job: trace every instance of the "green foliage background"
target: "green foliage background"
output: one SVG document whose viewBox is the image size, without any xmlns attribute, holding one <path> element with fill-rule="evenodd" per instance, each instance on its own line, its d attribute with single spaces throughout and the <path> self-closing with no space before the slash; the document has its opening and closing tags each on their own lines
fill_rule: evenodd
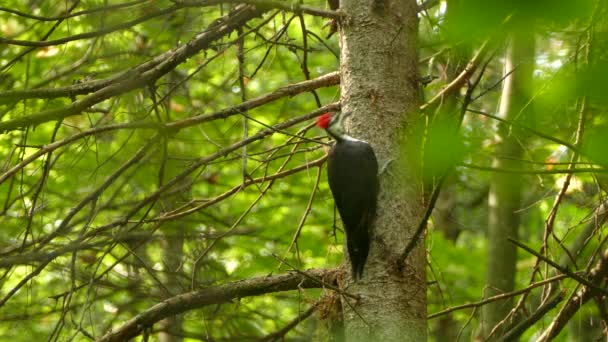
<svg viewBox="0 0 608 342">
<path fill-rule="evenodd" d="M 275 181 L 256 203 L 256 199 L 271 183 L 267 181 L 241 188 L 223 201 L 175 220 L 154 222 L 168 211 L 201 204 L 243 184 L 246 179 L 264 177 L 323 158 L 328 148 L 314 141 L 329 141 L 309 120 L 247 146 L 247 167 L 243 168 L 242 148 L 212 161 L 187 177 L 188 183 L 135 212 L 126 224 L 118 224 L 134 206 L 193 163 L 243 139 L 244 115 L 235 115 L 167 133 L 153 129 L 119 129 L 84 137 L 32 162 L 0 185 L 0 258 L 16 258 L 21 261 L 0 271 L 1 298 L 5 296 L 44 261 L 46 255 L 83 240 L 91 245 L 59 254 L 0 307 L 0 335 L 6 340 L 27 341 L 47 338 L 85 340 L 87 334 L 98 337 L 167 297 L 159 283 L 171 282 L 173 294 L 227 282 L 299 269 L 336 267 L 341 264 L 343 236 L 326 181 L 325 169 L 314 166 Z M 536 25 L 537 50 L 533 105 L 537 114 L 527 126 L 548 135 L 573 143 L 582 95 L 590 101 L 581 167 L 603 168 L 606 158 L 604 77 L 606 73 L 603 36 L 594 38 L 595 55 L 588 65 L 584 60 L 585 36 L 593 20 L 601 27 L 605 20 L 591 1 L 535 4 L 515 2 L 506 7 L 492 6 L 496 1 L 463 1 L 452 21 L 445 19 L 446 1 L 420 13 L 420 72 L 440 77 L 425 88 L 425 100 L 438 93 L 447 82 L 445 69 L 453 50 L 476 51 L 483 40 L 504 28 L 500 23 L 517 11 L 529 14 L 505 25 L 516 30 Z M 112 28 L 149 15 L 151 19 L 92 38 L 39 48 L 19 57 L 28 47 L 0 43 L 0 91 L 67 87 L 110 77 L 188 42 L 234 5 L 179 8 L 171 1 L 143 1 L 131 7 L 69 17 L 57 25 L 8 13 L 7 8 L 45 17 L 60 16 L 75 2 L 4 0 L 0 14 L 0 36 L 27 41 L 55 39 Z M 239 84 L 238 33 L 234 32 L 147 87 L 121 94 L 57 123 L 50 122 L 0 134 L 0 169 L 3 173 L 54 140 L 61 140 L 95 127 L 136 122 L 169 123 L 239 105 L 243 95 Z M 446 185 L 454 201 L 450 208 L 453 227 L 441 227 L 432 220 L 427 238 L 429 268 L 428 313 L 481 299 L 485 280 L 487 185 L 493 173 L 473 166 L 490 166 L 494 153 L 495 120 L 468 111 L 465 115 L 456 145 L 441 128 L 432 136 L 435 148 L 429 161 L 436 169 L 457 163 Z M 244 70 L 247 99 L 262 96 L 284 86 L 305 80 L 303 60 L 313 79 L 339 69 L 337 36 L 325 40 L 324 18 L 272 10 L 242 29 L 251 32 L 244 38 Z M 193 340 L 245 340 L 277 331 L 328 291 L 301 290 L 247 298 L 186 313 L 182 335 Z M 526 131 L 525 160 L 530 173 L 522 178 L 526 189 L 520 240 L 538 250 L 542 242 L 544 224 L 565 175 L 533 172 L 563 169 L 571 157 L 566 148 Z M 601 173 L 577 173 L 560 209 L 554 232 L 566 246 L 574 240 L 603 198 Z M 318 109 L 314 94 L 310 92 L 283 98 L 248 111 L 250 134 Z M 499 43 L 474 94 L 473 109 L 493 114 L 500 98 L 504 43 Z M 82 95 L 53 98 L 1 99 L 0 116 L 2 122 L 69 105 Z M 67 229 L 46 245 L 40 241 L 58 227 L 77 204 L 108 180 L 113 182 L 73 217 Z M 468 325 L 471 309 L 456 311 L 450 316 L 466 340 L 474 337 L 478 316 Z M 519 251 L 517 289 L 527 286 L 534 257 Z M 299 325 L 286 336 L 293 340 L 311 338 L 322 321 L 316 317 Z M 339 101 L 339 89 L 334 86 L 314 90 L 322 105 Z M 585 305 L 573 322 L 594 322 L 601 329 L 596 306 Z M 150 146 L 143 158 L 113 180 L 111 175 L 150 141 Z M 579 270 L 606 235 L 599 228 L 580 258 Z M 72 13 L 119 2 L 80 0 Z M 553 317 L 554 311 L 525 334 L 523 340 L 534 338 Z M 183 237 L 183 255 L 172 255 L 168 245 L 179 243 Z M 559 340 L 572 339 L 580 333 L 575 324 Z M 559 260 L 564 250 L 553 244 L 549 255 Z M 166 258 L 178 258 L 180 266 L 174 270 L 167 267 Z M 289 249 L 301 221 L 305 220 L 295 246 Z M 447 228 L 458 230 L 456 239 L 445 238 Z M 325 8 L 323 1 L 305 2 L 308 7 Z M 577 283 L 568 279 L 561 286 L 572 291 Z M 441 329 L 436 320 L 430 320 L 429 331 Z M 309 140 L 293 139 L 301 131 Z M 302 21 L 308 33 L 304 45 Z M 306 205 L 315 194 L 309 214 Z M 39 189 L 46 167 L 49 173 Z"/>
</svg>

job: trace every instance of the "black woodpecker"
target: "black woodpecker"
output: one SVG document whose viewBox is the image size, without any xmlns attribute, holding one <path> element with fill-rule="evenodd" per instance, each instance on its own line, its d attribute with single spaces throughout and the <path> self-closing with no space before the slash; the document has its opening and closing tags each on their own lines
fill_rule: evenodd
<svg viewBox="0 0 608 342">
<path fill-rule="evenodd" d="M 368 256 L 373 223 L 375 218 L 379 185 L 378 180 L 378 163 L 371 145 L 364 141 L 356 139 L 346 134 L 343 124 L 343 120 L 346 115 L 338 113 L 325 113 L 318 118 L 317 125 L 337 141 L 328 154 L 328 181 L 346 232 L 346 243 L 352 269 L 352 276 L 355 281 L 362 277 L 365 263 Z"/>
</svg>

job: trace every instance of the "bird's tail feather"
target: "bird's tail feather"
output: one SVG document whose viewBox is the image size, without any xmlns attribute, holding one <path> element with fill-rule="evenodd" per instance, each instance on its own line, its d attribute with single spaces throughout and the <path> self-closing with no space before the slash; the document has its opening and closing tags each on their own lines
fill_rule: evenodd
<svg viewBox="0 0 608 342">
<path fill-rule="evenodd" d="M 353 279 L 356 281 L 362 278 L 363 272 L 367 257 L 367 252 L 363 252 L 355 249 L 352 253 L 349 253 L 351 265 L 352 275 Z"/>
<path fill-rule="evenodd" d="M 353 279 L 356 281 L 362 278 L 364 266 L 366 264 L 363 262 L 355 262 L 351 261 L 352 273 Z"/>
</svg>

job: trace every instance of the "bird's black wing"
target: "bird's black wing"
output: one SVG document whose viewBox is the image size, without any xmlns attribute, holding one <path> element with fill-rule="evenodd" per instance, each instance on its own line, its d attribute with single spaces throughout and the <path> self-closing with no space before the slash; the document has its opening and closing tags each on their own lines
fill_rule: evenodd
<svg viewBox="0 0 608 342">
<path fill-rule="evenodd" d="M 347 246 L 353 269 L 353 275 L 356 279 L 360 277 L 369 251 L 371 230 L 375 216 L 378 190 L 378 164 L 373 150 L 369 144 L 361 141 L 343 141 L 336 144 L 330 153 L 328 160 L 328 176 L 329 184 L 345 228 L 347 239 Z"/>
</svg>

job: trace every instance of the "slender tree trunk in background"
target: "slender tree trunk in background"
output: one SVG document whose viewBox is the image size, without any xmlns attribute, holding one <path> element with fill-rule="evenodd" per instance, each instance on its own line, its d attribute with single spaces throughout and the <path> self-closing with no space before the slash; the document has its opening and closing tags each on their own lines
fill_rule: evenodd
<svg viewBox="0 0 608 342">
<path fill-rule="evenodd" d="M 170 228 L 172 236 L 160 242 L 164 246 L 163 263 L 163 267 L 167 274 L 165 278 L 165 285 L 174 296 L 184 291 L 178 287 L 180 279 L 174 272 L 178 272 L 183 260 L 183 244 L 184 240 L 183 235 L 180 231 L 179 225 L 172 223 Z M 170 318 L 162 320 L 159 325 L 163 332 L 159 332 L 159 342 L 177 342 L 182 341 L 182 338 L 175 334 L 182 331 L 182 316 L 174 316 Z"/>
<path fill-rule="evenodd" d="M 417 117 L 420 95 L 418 81 L 416 42 L 418 29 L 415 0 L 343 0 L 340 6 L 345 15 L 341 23 L 341 95 L 342 111 L 353 113 L 349 125 L 351 135 L 372 143 L 381 168 L 389 160 L 396 161 L 380 177 L 381 189 L 378 201 L 378 213 L 369 257 L 365 267 L 363 278 L 356 283 L 349 283 L 345 290 L 362 296 L 357 303 L 346 297 L 343 304 L 346 341 L 426 341 L 426 307 L 425 246 L 422 239 L 409 256 L 405 267 L 400 272 L 397 266 L 397 256 L 402 253 L 417 227 L 423 214 L 422 185 L 413 167 L 399 160 L 401 146 L 412 134 L 411 130 Z"/>
<path fill-rule="evenodd" d="M 176 295 L 187 291 L 179 285 L 184 282 L 177 274 L 180 270 L 184 261 L 184 235 L 183 222 L 176 220 L 164 224 L 161 228 L 164 234 L 164 239 L 160 241 L 162 248 L 162 266 L 164 271 L 164 275 L 161 279 L 165 287 L 170 293 L 164 295 Z M 181 315 L 170 317 L 159 322 L 159 328 L 161 331 L 158 336 L 159 342 L 179 342 L 183 340 L 178 334 L 182 332 L 183 319 Z M 176 185 L 176 186 L 182 189 L 173 196 L 163 197 L 161 200 L 164 212 L 170 211 L 191 200 L 191 179 L 188 177 Z M 174 160 L 168 160 L 166 166 L 170 171 L 168 176 L 172 176 L 180 169 L 180 165 Z M 171 178 L 165 177 L 166 180 Z"/>
<path fill-rule="evenodd" d="M 488 237 L 488 264 L 486 284 L 484 296 L 488 297 L 514 290 L 514 285 L 517 259 L 516 246 L 510 243 L 507 238 L 517 238 L 520 221 L 521 197 L 523 178 L 515 174 L 503 173 L 495 173 L 491 180 L 488 204 L 489 208 Z M 534 36 L 532 31 L 512 33 L 505 59 L 505 75 L 499 112 L 500 116 L 510 121 L 521 121 L 525 120 L 529 111 L 528 104 L 534 67 Z M 502 169 L 515 169 L 520 167 L 520 159 L 523 153 L 521 135 L 508 126 L 499 126 L 496 142 L 495 158 L 493 166 Z M 495 301 L 484 306 L 482 320 L 483 335 L 487 336 L 496 324 L 502 320 L 512 308 L 512 299 L 500 301 Z"/>
<path fill-rule="evenodd" d="M 183 232 L 178 221 L 173 223 L 168 224 L 165 228 L 167 231 L 165 239 L 160 242 L 163 247 L 163 268 L 167 275 L 163 277 L 166 288 L 174 295 L 185 292 L 179 285 L 181 278 L 175 274 L 179 271 L 183 261 L 183 245 L 184 241 Z M 160 329 L 165 330 L 159 333 L 159 342 L 181 342 L 183 339 L 174 333 L 181 333 L 183 320 L 181 316 L 174 316 L 170 318 L 162 320 L 159 324 Z"/>
</svg>

